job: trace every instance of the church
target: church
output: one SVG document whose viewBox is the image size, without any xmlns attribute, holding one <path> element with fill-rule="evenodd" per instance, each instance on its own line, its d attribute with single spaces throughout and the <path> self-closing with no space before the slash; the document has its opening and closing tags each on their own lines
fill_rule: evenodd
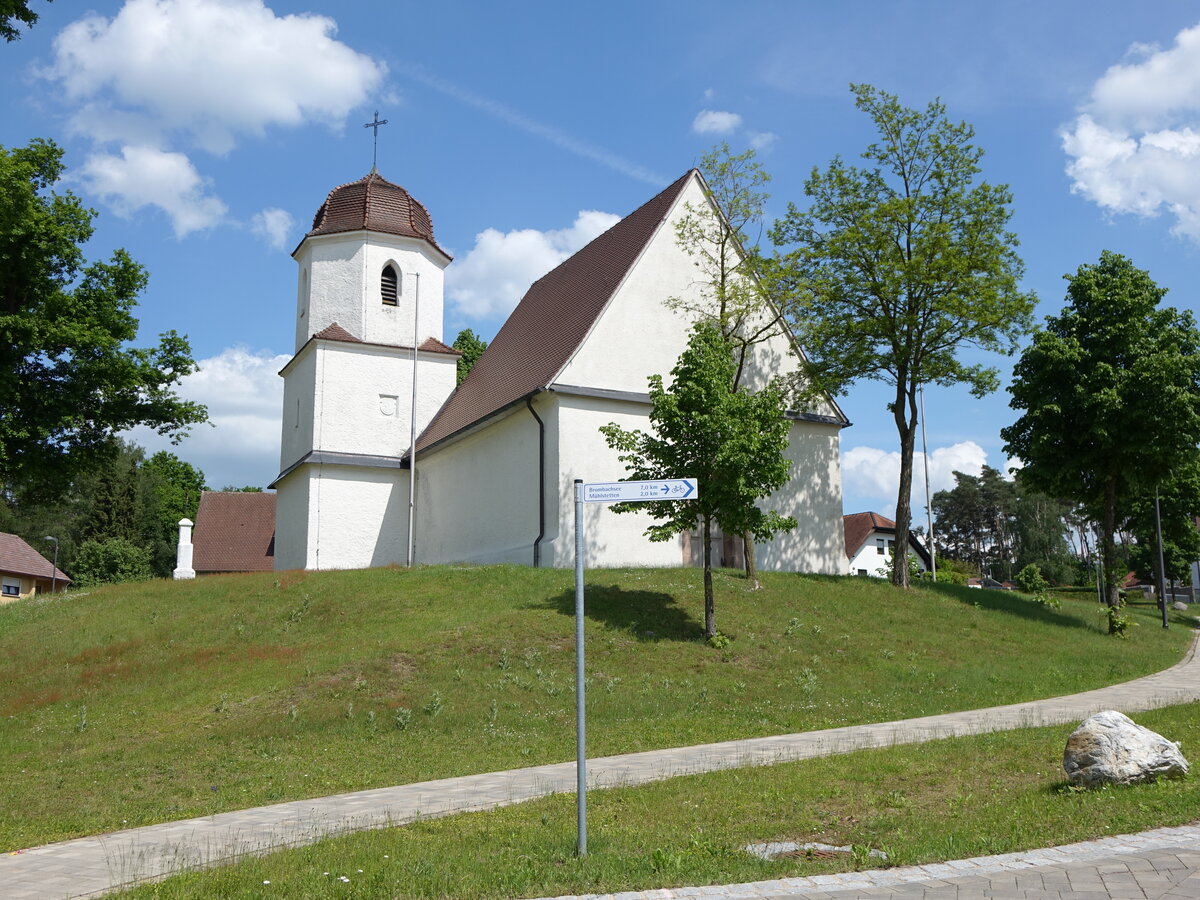
<svg viewBox="0 0 1200 900">
<path fill-rule="evenodd" d="M 714 207 L 700 171 L 692 169 L 533 284 L 460 386 L 455 387 L 458 353 L 443 341 L 443 284 L 452 257 L 437 243 L 429 212 L 409 192 L 372 171 L 364 178 L 332 189 L 293 255 L 298 265 L 294 355 L 281 371 L 284 383 L 280 472 L 276 479 L 275 569 L 330 569 L 442 563 L 513 563 L 557 568 L 574 565 L 574 482 L 621 481 L 626 472 L 598 429 L 608 423 L 645 430 L 649 424 L 648 376 L 669 374 L 686 344 L 692 320 L 665 300 L 699 296 L 696 263 L 677 240 L 676 225 L 683 216 Z M 791 481 L 770 499 L 771 508 L 796 518 L 799 527 L 755 548 L 760 569 L 845 574 L 839 435 L 849 421 L 827 396 L 789 414 Z M 696 565 L 703 557 L 698 534 L 654 544 L 643 534 L 650 521 L 644 513 L 614 515 L 602 504 L 586 505 L 587 567 Z M 783 333 L 753 347 L 746 372 L 752 387 L 793 366 L 800 349 Z M 740 537 L 715 536 L 713 560 L 741 565 Z"/>
</svg>

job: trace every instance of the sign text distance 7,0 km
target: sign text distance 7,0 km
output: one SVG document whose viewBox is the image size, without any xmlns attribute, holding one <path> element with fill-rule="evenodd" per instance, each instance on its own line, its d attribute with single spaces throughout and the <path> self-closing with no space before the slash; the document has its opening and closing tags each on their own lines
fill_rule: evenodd
<svg viewBox="0 0 1200 900">
<path fill-rule="evenodd" d="M 647 481 L 631 481 L 600 483 L 586 483 L 582 485 L 584 502 L 631 502 L 661 500 L 674 500 L 695 499 L 698 494 L 695 483 L 691 478 Z"/>
</svg>

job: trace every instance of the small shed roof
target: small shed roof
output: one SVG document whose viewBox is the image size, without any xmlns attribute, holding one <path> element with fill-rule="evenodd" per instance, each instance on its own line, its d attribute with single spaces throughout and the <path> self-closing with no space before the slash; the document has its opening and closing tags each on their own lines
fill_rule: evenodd
<svg viewBox="0 0 1200 900">
<path fill-rule="evenodd" d="M 271 571 L 274 567 L 275 494 L 263 492 L 205 492 L 201 495 L 193 538 L 193 568 L 198 572 L 230 572 Z"/>
</svg>

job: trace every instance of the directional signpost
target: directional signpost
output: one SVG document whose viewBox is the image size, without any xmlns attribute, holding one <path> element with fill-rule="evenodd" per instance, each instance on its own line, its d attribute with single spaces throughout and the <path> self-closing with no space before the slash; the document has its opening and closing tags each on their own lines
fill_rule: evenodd
<svg viewBox="0 0 1200 900">
<path fill-rule="evenodd" d="M 629 481 L 598 483 L 585 483 L 580 479 L 575 479 L 575 545 L 576 653 L 577 749 L 577 811 L 578 833 L 577 853 L 580 857 L 587 855 L 586 799 L 585 704 L 584 625 L 584 566 L 585 548 L 583 511 L 585 503 L 667 501 L 697 499 L 698 491 L 695 479 L 683 478 L 651 481 Z"/>
</svg>

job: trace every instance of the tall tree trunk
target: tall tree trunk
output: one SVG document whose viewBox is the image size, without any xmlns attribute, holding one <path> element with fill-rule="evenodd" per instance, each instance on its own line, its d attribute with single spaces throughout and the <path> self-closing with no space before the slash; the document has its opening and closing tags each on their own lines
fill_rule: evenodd
<svg viewBox="0 0 1200 900">
<path fill-rule="evenodd" d="M 713 637 L 716 633 L 711 558 L 711 517 L 705 515 L 703 519 L 702 531 L 704 546 L 704 561 L 703 572 L 705 611 L 705 633 L 707 637 Z"/>
<path fill-rule="evenodd" d="M 742 536 L 743 542 L 744 570 L 750 590 L 761 590 L 761 585 L 757 577 L 757 571 L 754 540 L 753 533 L 747 532 Z"/>
<path fill-rule="evenodd" d="M 1110 610 L 1120 610 L 1119 586 L 1124 573 L 1120 571 L 1117 562 L 1115 540 L 1116 500 L 1116 477 L 1109 476 L 1106 480 L 1101 539 L 1101 559 L 1104 571 L 1105 598 Z M 1110 617 L 1109 634 L 1117 632 Z"/>
<path fill-rule="evenodd" d="M 911 496 L 917 412 L 915 385 L 910 390 L 906 372 L 898 373 L 896 398 L 893 410 L 894 418 L 900 439 L 901 459 L 899 486 L 896 509 L 896 537 L 893 555 L 891 580 L 894 585 L 905 588 L 909 587 L 908 572 L 908 534 L 911 523 Z"/>
</svg>

